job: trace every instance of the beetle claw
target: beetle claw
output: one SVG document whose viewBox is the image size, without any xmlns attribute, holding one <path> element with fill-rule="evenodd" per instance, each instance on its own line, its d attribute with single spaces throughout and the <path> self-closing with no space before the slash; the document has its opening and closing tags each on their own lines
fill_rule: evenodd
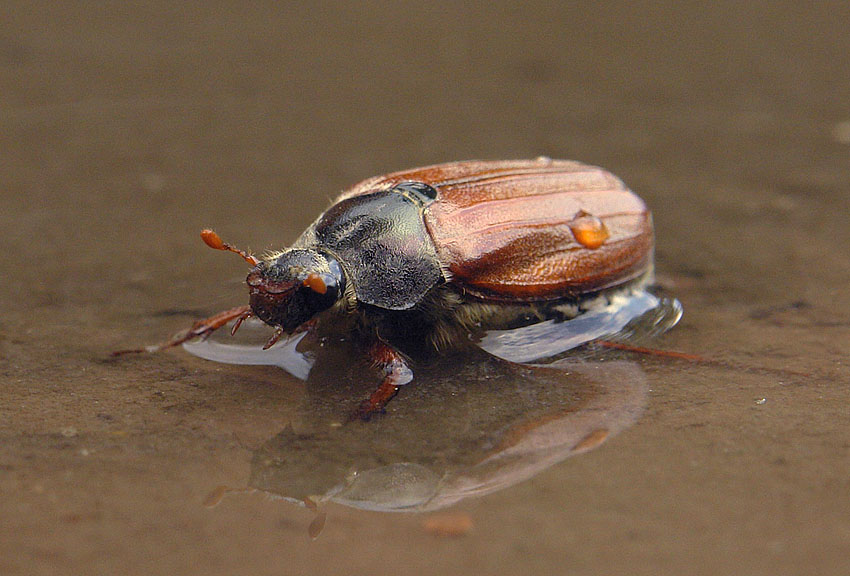
<svg viewBox="0 0 850 576">
<path fill-rule="evenodd" d="M 273 346 L 280 339 L 284 332 L 283 327 L 277 327 L 271 338 L 268 341 L 263 347 L 263 350 L 267 350 Z"/>
<path fill-rule="evenodd" d="M 253 313 L 250 309 L 238 317 L 231 330 L 231 336 L 235 335 L 239 328 L 245 320 L 253 316 Z"/>
<path fill-rule="evenodd" d="M 247 314 L 251 314 L 251 307 L 246 305 L 230 309 L 193 323 L 191 327 L 176 334 L 169 340 L 158 344 L 137 349 L 113 351 L 110 356 L 119 356 L 127 354 L 144 353 L 154 353 L 164 349 L 177 346 L 195 338 L 207 339 L 212 333 L 232 320 L 241 318 Z"/>
<path fill-rule="evenodd" d="M 356 420 L 369 421 L 373 415 L 382 414 L 386 414 L 386 405 L 397 393 L 399 388 L 392 377 L 389 376 L 384 379 L 379 387 L 371 394 L 369 398 L 363 400 L 353 414 L 350 420 Z"/>
<path fill-rule="evenodd" d="M 374 414 L 383 414 L 388 403 L 398 392 L 401 386 L 410 382 L 413 378 L 413 373 L 401 353 L 388 344 L 379 339 L 367 351 L 375 366 L 383 372 L 384 377 L 379 387 L 366 399 L 362 401 L 352 415 L 351 420 L 358 420 L 369 421 Z"/>
</svg>

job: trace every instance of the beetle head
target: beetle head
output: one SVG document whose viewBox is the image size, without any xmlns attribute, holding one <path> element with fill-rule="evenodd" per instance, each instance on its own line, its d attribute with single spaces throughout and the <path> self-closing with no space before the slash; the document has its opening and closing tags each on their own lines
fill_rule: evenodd
<svg viewBox="0 0 850 576">
<path fill-rule="evenodd" d="M 269 325 L 281 328 L 285 332 L 290 333 L 319 313 L 333 306 L 342 296 L 345 286 L 345 277 L 338 262 L 331 256 L 309 249 L 289 249 L 272 260 L 259 262 L 246 277 L 249 288 L 250 305 L 254 315 Z"/>
</svg>

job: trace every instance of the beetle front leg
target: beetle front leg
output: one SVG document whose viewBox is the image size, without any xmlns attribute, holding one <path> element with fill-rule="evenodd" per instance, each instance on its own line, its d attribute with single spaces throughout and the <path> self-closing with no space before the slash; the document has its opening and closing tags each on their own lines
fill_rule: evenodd
<svg viewBox="0 0 850 576">
<path fill-rule="evenodd" d="M 402 354 L 385 342 L 378 339 L 366 351 L 375 366 L 384 374 L 382 381 L 378 388 L 365 400 L 360 404 L 354 416 L 363 420 L 369 420 L 373 414 L 383 412 L 387 404 L 396 394 L 400 387 L 413 380 L 413 373 Z"/>
<path fill-rule="evenodd" d="M 143 348 L 115 351 L 110 355 L 115 356 L 136 353 L 154 353 L 166 348 L 177 346 L 196 337 L 206 338 L 216 330 L 225 325 L 232 320 L 238 320 L 235 330 L 244 319 L 250 317 L 252 313 L 250 306 L 246 305 L 226 310 L 204 319 L 197 321 L 189 328 L 176 334 L 168 341 Z"/>
</svg>

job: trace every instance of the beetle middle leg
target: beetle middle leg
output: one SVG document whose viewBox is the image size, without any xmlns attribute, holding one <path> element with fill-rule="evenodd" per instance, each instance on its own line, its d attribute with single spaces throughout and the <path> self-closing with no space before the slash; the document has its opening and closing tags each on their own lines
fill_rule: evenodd
<svg viewBox="0 0 850 576">
<path fill-rule="evenodd" d="M 368 349 L 367 354 L 376 368 L 380 369 L 383 375 L 382 382 L 372 394 L 360 404 L 353 417 L 368 421 L 373 414 L 383 412 L 387 404 L 396 394 L 400 387 L 410 382 L 413 378 L 413 373 L 402 354 L 390 345 L 377 338 Z"/>
<path fill-rule="evenodd" d="M 244 319 L 251 315 L 251 308 L 248 304 L 220 312 L 212 316 L 195 322 L 191 327 L 176 334 L 169 340 L 158 344 L 137 349 L 123 350 L 112 352 L 112 356 L 136 353 L 154 353 L 163 349 L 177 346 L 196 337 L 206 338 L 216 330 L 233 320 L 237 320 L 234 331 Z"/>
</svg>

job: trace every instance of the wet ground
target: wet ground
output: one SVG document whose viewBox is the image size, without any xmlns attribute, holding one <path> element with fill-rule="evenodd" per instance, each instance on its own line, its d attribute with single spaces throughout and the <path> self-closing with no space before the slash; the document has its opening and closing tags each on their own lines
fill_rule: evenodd
<svg viewBox="0 0 850 576">
<path fill-rule="evenodd" d="M 846 345 L 850 339 L 850 45 L 843 3 L 760 2 L 666 11 L 651 3 L 605 3 L 584 9 L 536 2 L 483 8 L 387 3 L 355 10 L 329 4 L 309 10 L 260 5 L 148 3 L 143 9 L 113 4 L 6 2 L 0 9 L 0 224 L 3 237 L 0 336 L 0 574 L 577 573 L 844 574 L 850 551 L 850 372 Z M 356 376 L 366 370 L 337 350 L 304 382 L 272 367 L 214 364 L 177 349 L 157 356 L 108 359 L 109 351 L 158 341 L 203 315 L 245 302 L 242 262 L 203 247 L 196 232 L 209 225 L 236 244 L 258 250 L 286 245 L 347 185 L 381 172 L 454 159 L 534 157 L 543 154 L 603 165 L 621 176 L 655 211 L 658 280 L 685 305 L 683 322 L 655 344 L 722 360 L 718 366 L 620 354 L 555 374 L 508 368 L 479 355 L 450 357 L 422 368 L 420 386 L 405 392 L 382 420 L 339 426 L 339 407 L 365 390 Z M 406 505 L 430 509 L 420 513 L 372 512 Z"/>
</svg>

